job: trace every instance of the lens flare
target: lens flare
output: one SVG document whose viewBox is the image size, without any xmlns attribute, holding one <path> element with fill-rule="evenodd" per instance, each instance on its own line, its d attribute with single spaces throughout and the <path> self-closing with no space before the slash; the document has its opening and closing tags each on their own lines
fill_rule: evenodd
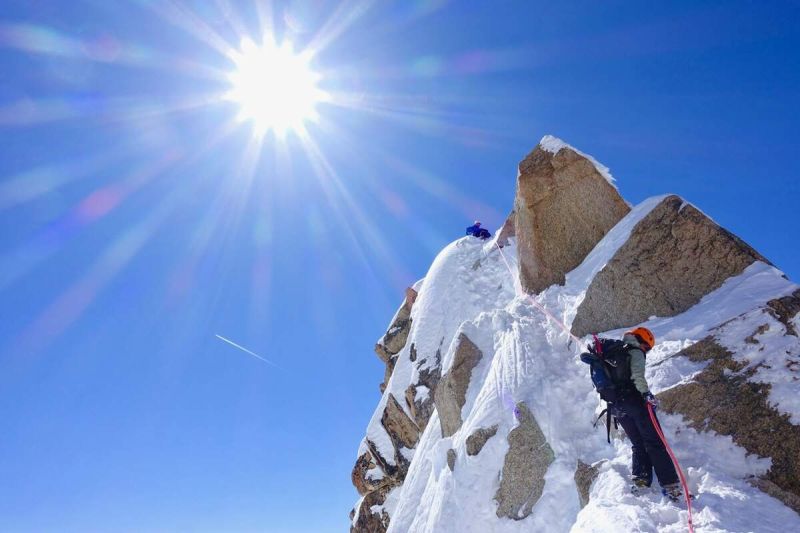
<svg viewBox="0 0 800 533">
<path fill-rule="evenodd" d="M 317 119 L 316 107 L 318 103 L 327 99 L 327 94 L 316 86 L 321 77 L 310 67 L 308 54 L 296 54 L 288 43 L 279 46 L 268 43 L 258 46 L 249 39 L 242 40 L 241 50 L 231 57 L 237 68 L 228 76 L 232 87 L 225 97 L 240 106 L 239 119 L 252 121 L 257 132 L 263 133 L 270 129 L 281 135 L 289 130 L 297 132 L 304 130 L 304 122 Z"/>
</svg>

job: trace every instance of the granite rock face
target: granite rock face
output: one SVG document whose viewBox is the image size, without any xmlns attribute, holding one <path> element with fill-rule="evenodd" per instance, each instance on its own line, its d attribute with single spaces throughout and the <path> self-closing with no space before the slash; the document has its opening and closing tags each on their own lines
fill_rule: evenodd
<svg viewBox="0 0 800 533">
<path fill-rule="evenodd" d="M 519 520 L 528 516 L 541 496 L 545 482 L 544 477 L 549 466 L 555 459 L 554 453 L 534 417 L 526 405 L 520 402 L 514 411 L 520 424 L 508 434 L 509 449 L 506 454 L 499 487 L 495 496 L 498 506 L 496 516 Z"/>
<path fill-rule="evenodd" d="M 591 485 L 597 477 L 599 470 L 597 466 L 587 464 L 579 460 L 575 471 L 574 478 L 578 491 L 580 504 L 583 509 L 589 502 Z"/>
<path fill-rule="evenodd" d="M 376 345 L 375 350 L 377 355 L 385 362 L 392 356 L 396 355 L 405 346 L 411 326 L 411 310 L 418 294 L 412 287 L 406 288 L 405 298 L 402 304 L 395 314 L 387 331 Z"/>
<path fill-rule="evenodd" d="M 419 439 L 420 431 L 416 424 L 410 419 L 394 396 L 389 394 L 383 416 L 381 421 L 396 448 L 413 448 Z"/>
<path fill-rule="evenodd" d="M 416 382 L 409 385 L 405 392 L 405 399 L 408 411 L 421 431 L 425 428 L 434 410 L 434 394 L 441 377 L 440 359 L 442 354 L 438 350 L 429 365 L 427 361 L 422 360 L 418 362 Z M 413 343 L 410 348 L 410 357 L 412 362 L 417 362 L 417 353 Z"/>
<path fill-rule="evenodd" d="M 451 472 L 455 470 L 455 464 L 457 457 L 455 450 L 451 449 L 450 448 L 447 452 L 447 463 L 449 468 Z"/>
<path fill-rule="evenodd" d="M 385 503 L 388 493 L 395 487 L 391 486 L 384 486 L 377 490 L 368 493 L 360 502 L 357 509 L 354 509 L 351 513 L 351 520 L 354 520 L 350 530 L 353 533 L 382 533 L 386 531 L 389 525 L 390 516 L 381 506 Z"/>
<path fill-rule="evenodd" d="M 516 237 L 515 220 L 516 216 L 515 211 L 512 211 L 507 218 L 500 230 L 498 231 L 496 241 L 499 247 L 506 247 L 509 243 L 509 238 Z"/>
<path fill-rule="evenodd" d="M 798 337 L 800 334 L 792 321 L 800 312 L 800 290 L 796 290 L 793 294 L 772 300 L 767 303 L 769 311 L 779 322 L 783 324 L 786 329 L 788 334 Z"/>
<path fill-rule="evenodd" d="M 630 236 L 604 268 L 594 277 L 578 310 L 571 330 L 577 336 L 629 326 L 645 321 L 652 316 L 666 317 L 680 314 L 699 302 L 702 297 L 720 287 L 727 278 L 740 274 L 755 261 L 769 262 L 743 241 L 718 225 L 700 211 L 677 196 L 671 194 L 662 201 L 633 228 Z"/>
<path fill-rule="evenodd" d="M 591 161 L 571 148 L 562 147 L 554 154 L 540 143 L 519 165 L 514 211 L 515 234 L 517 238 L 520 281 L 524 290 L 530 293 L 538 293 L 553 284 L 564 284 L 566 273 L 576 268 L 608 231 L 630 211 L 630 207 Z"/>
<path fill-rule="evenodd" d="M 725 347 L 712 335 L 677 353 L 678 357 L 686 357 L 692 361 L 708 364 L 690 383 L 680 385 L 658 394 L 664 412 L 681 414 L 691 427 L 699 431 L 710 431 L 731 437 L 736 444 L 753 454 L 771 459 L 772 467 L 762 478 L 752 480 L 752 484 L 779 499 L 800 514 L 800 426 L 793 424 L 788 415 L 779 412 L 770 402 L 770 385 L 758 382 L 756 375 L 760 365 L 751 365 L 745 357 L 738 356 Z M 780 334 L 797 336 L 780 324 L 796 316 L 800 306 L 799 291 L 792 295 L 771 301 L 761 310 L 764 323 L 743 340 L 742 346 L 749 346 L 758 353 L 761 335 L 772 337 Z M 774 354 L 770 364 L 782 364 L 789 373 L 796 374 L 793 379 L 800 382 L 800 352 L 796 352 L 800 344 L 796 341 L 786 354 Z M 791 316 L 784 314 L 784 310 L 795 310 Z"/>
<path fill-rule="evenodd" d="M 405 292 L 405 299 L 395 314 L 386 332 L 380 340 L 375 344 L 375 352 L 382 361 L 386 364 L 386 368 L 383 382 L 380 386 L 381 394 L 385 389 L 386 385 L 393 372 L 396 362 L 396 357 L 406 344 L 412 326 L 411 313 L 414 303 L 417 297 L 417 293 L 415 289 L 408 287 Z"/>
<path fill-rule="evenodd" d="M 431 392 L 429 388 L 422 384 L 412 384 L 406 389 L 405 396 L 406 404 L 413 420 L 419 428 L 425 428 L 434 410 L 434 405 Z"/>
<path fill-rule="evenodd" d="M 351 473 L 351 481 L 362 497 L 358 508 L 351 513 L 352 526 L 351 531 L 356 532 L 383 533 L 388 527 L 390 517 L 384 509 L 373 513 L 373 507 L 382 506 L 389 491 L 402 483 L 410 463 L 401 450 L 405 448 L 413 448 L 419 439 L 420 429 L 416 420 L 409 417 L 395 397 L 390 394 L 387 399 L 381 419 L 381 423 L 392 441 L 394 457 L 383 457 L 374 444 L 367 439 Z M 406 289 L 404 301 L 393 317 L 386 332 L 375 346 L 375 352 L 386 365 L 383 382 L 379 388 L 383 393 L 395 369 L 398 354 L 405 347 L 412 325 L 411 312 L 417 297 L 417 291 L 410 287 Z M 430 415 L 432 399 L 425 404 L 420 400 L 415 402 L 419 410 L 426 410 L 428 418 Z"/>
<path fill-rule="evenodd" d="M 473 456 L 478 455 L 490 438 L 494 436 L 497 432 L 499 426 L 495 425 L 488 428 L 480 428 L 471 434 L 466 441 L 466 451 L 469 456 Z"/>
<path fill-rule="evenodd" d="M 369 492 L 376 490 L 384 486 L 392 480 L 386 475 L 375 460 L 371 452 L 367 448 L 358 458 L 352 471 L 351 478 L 353 484 L 362 497 Z"/>
<path fill-rule="evenodd" d="M 462 426 L 461 410 L 466 400 L 466 396 L 473 370 L 482 357 L 481 351 L 465 334 L 461 333 L 458 338 L 455 350 L 455 355 L 452 365 L 442 378 L 435 390 L 434 399 L 441 426 L 442 436 L 447 437 L 452 435 Z"/>
</svg>

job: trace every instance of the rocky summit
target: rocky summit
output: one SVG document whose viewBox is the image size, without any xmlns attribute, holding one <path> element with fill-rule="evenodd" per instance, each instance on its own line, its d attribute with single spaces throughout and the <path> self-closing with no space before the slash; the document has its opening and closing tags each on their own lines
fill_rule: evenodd
<svg viewBox="0 0 800 533">
<path fill-rule="evenodd" d="M 748 244 L 714 222 L 696 206 L 675 195 L 658 196 L 632 206 L 623 199 L 608 168 L 590 156 L 552 136 L 546 136 L 519 165 L 515 199 L 507 221 L 490 242 L 464 236 L 440 251 L 424 278 L 409 289 L 374 350 L 386 366 L 381 395 L 357 454 L 351 479 L 360 497 L 351 512 L 352 532 L 686 531 L 688 506 L 665 499 L 656 490 L 634 497 L 628 491 L 631 448 L 623 433 L 613 431 L 608 445 L 605 428 L 592 425 L 604 407 L 579 356 L 593 334 L 616 339 L 633 326 L 643 325 L 655 333 L 657 344 L 647 355 L 647 381 L 661 403 L 660 421 L 694 497 L 695 531 L 800 531 L 800 288 Z"/>
<path fill-rule="evenodd" d="M 566 273 L 577 267 L 606 233 L 631 210 L 613 185 L 608 170 L 583 153 L 548 135 L 520 164 L 514 205 L 517 242 L 519 253 L 519 275 L 523 288 L 530 292 L 539 292 L 553 284 L 563 284 Z"/>
</svg>

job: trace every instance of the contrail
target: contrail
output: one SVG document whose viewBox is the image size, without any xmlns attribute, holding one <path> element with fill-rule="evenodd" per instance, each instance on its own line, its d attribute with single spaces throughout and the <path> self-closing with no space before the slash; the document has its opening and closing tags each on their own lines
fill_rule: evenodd
<svg viewBox="0 0 800 533">
<path fill-rule="evenodd" d="M 259 355 L 236 343 L 218 334 L 215 334 L 216 337 L 221 340 L 247 353 L 277 368 L 281 368 L 278 365 L 267 359 Z"/>
</svg>

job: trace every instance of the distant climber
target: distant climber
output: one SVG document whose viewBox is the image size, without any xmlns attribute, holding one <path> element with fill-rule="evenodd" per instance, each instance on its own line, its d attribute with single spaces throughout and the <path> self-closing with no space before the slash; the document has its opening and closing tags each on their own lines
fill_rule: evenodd
<svg viewBox="0 0 800 533">
<path fill-rule="evenodd" d="M 654 469 L 664 495 L 674 501 L 679 500 L 682 494 L 677 472 L 648 412 L 647 404 L 652 405 L 654 413 L 658 405 L 657 398 L 650 392 L 645 376 L 646 353 L 655 345 L 655 337 L 648 328 L 638 327 L 624 334 L 622 341 L 596 338 L 594 345 L 588 345 L 588 353 L 581 354 L 581 360 L 591 365 L 591 377 L 602 399 L 607 402 L 609 432 L 612 416 L 616 425 L 621 425 L 631 442 L 632 450 L 632 492 L 636 494 L 651 486 Z"/>
<path fill-rule="evenodd" d="M 480 240 L 485 240 L 491 237 L 490 231 L 480 227 L 482 222 L 478 221 L 475 221 L 474 224 L 466 229 L 466 235 L 470 235 L 482 239 Z"/>
</svg>

